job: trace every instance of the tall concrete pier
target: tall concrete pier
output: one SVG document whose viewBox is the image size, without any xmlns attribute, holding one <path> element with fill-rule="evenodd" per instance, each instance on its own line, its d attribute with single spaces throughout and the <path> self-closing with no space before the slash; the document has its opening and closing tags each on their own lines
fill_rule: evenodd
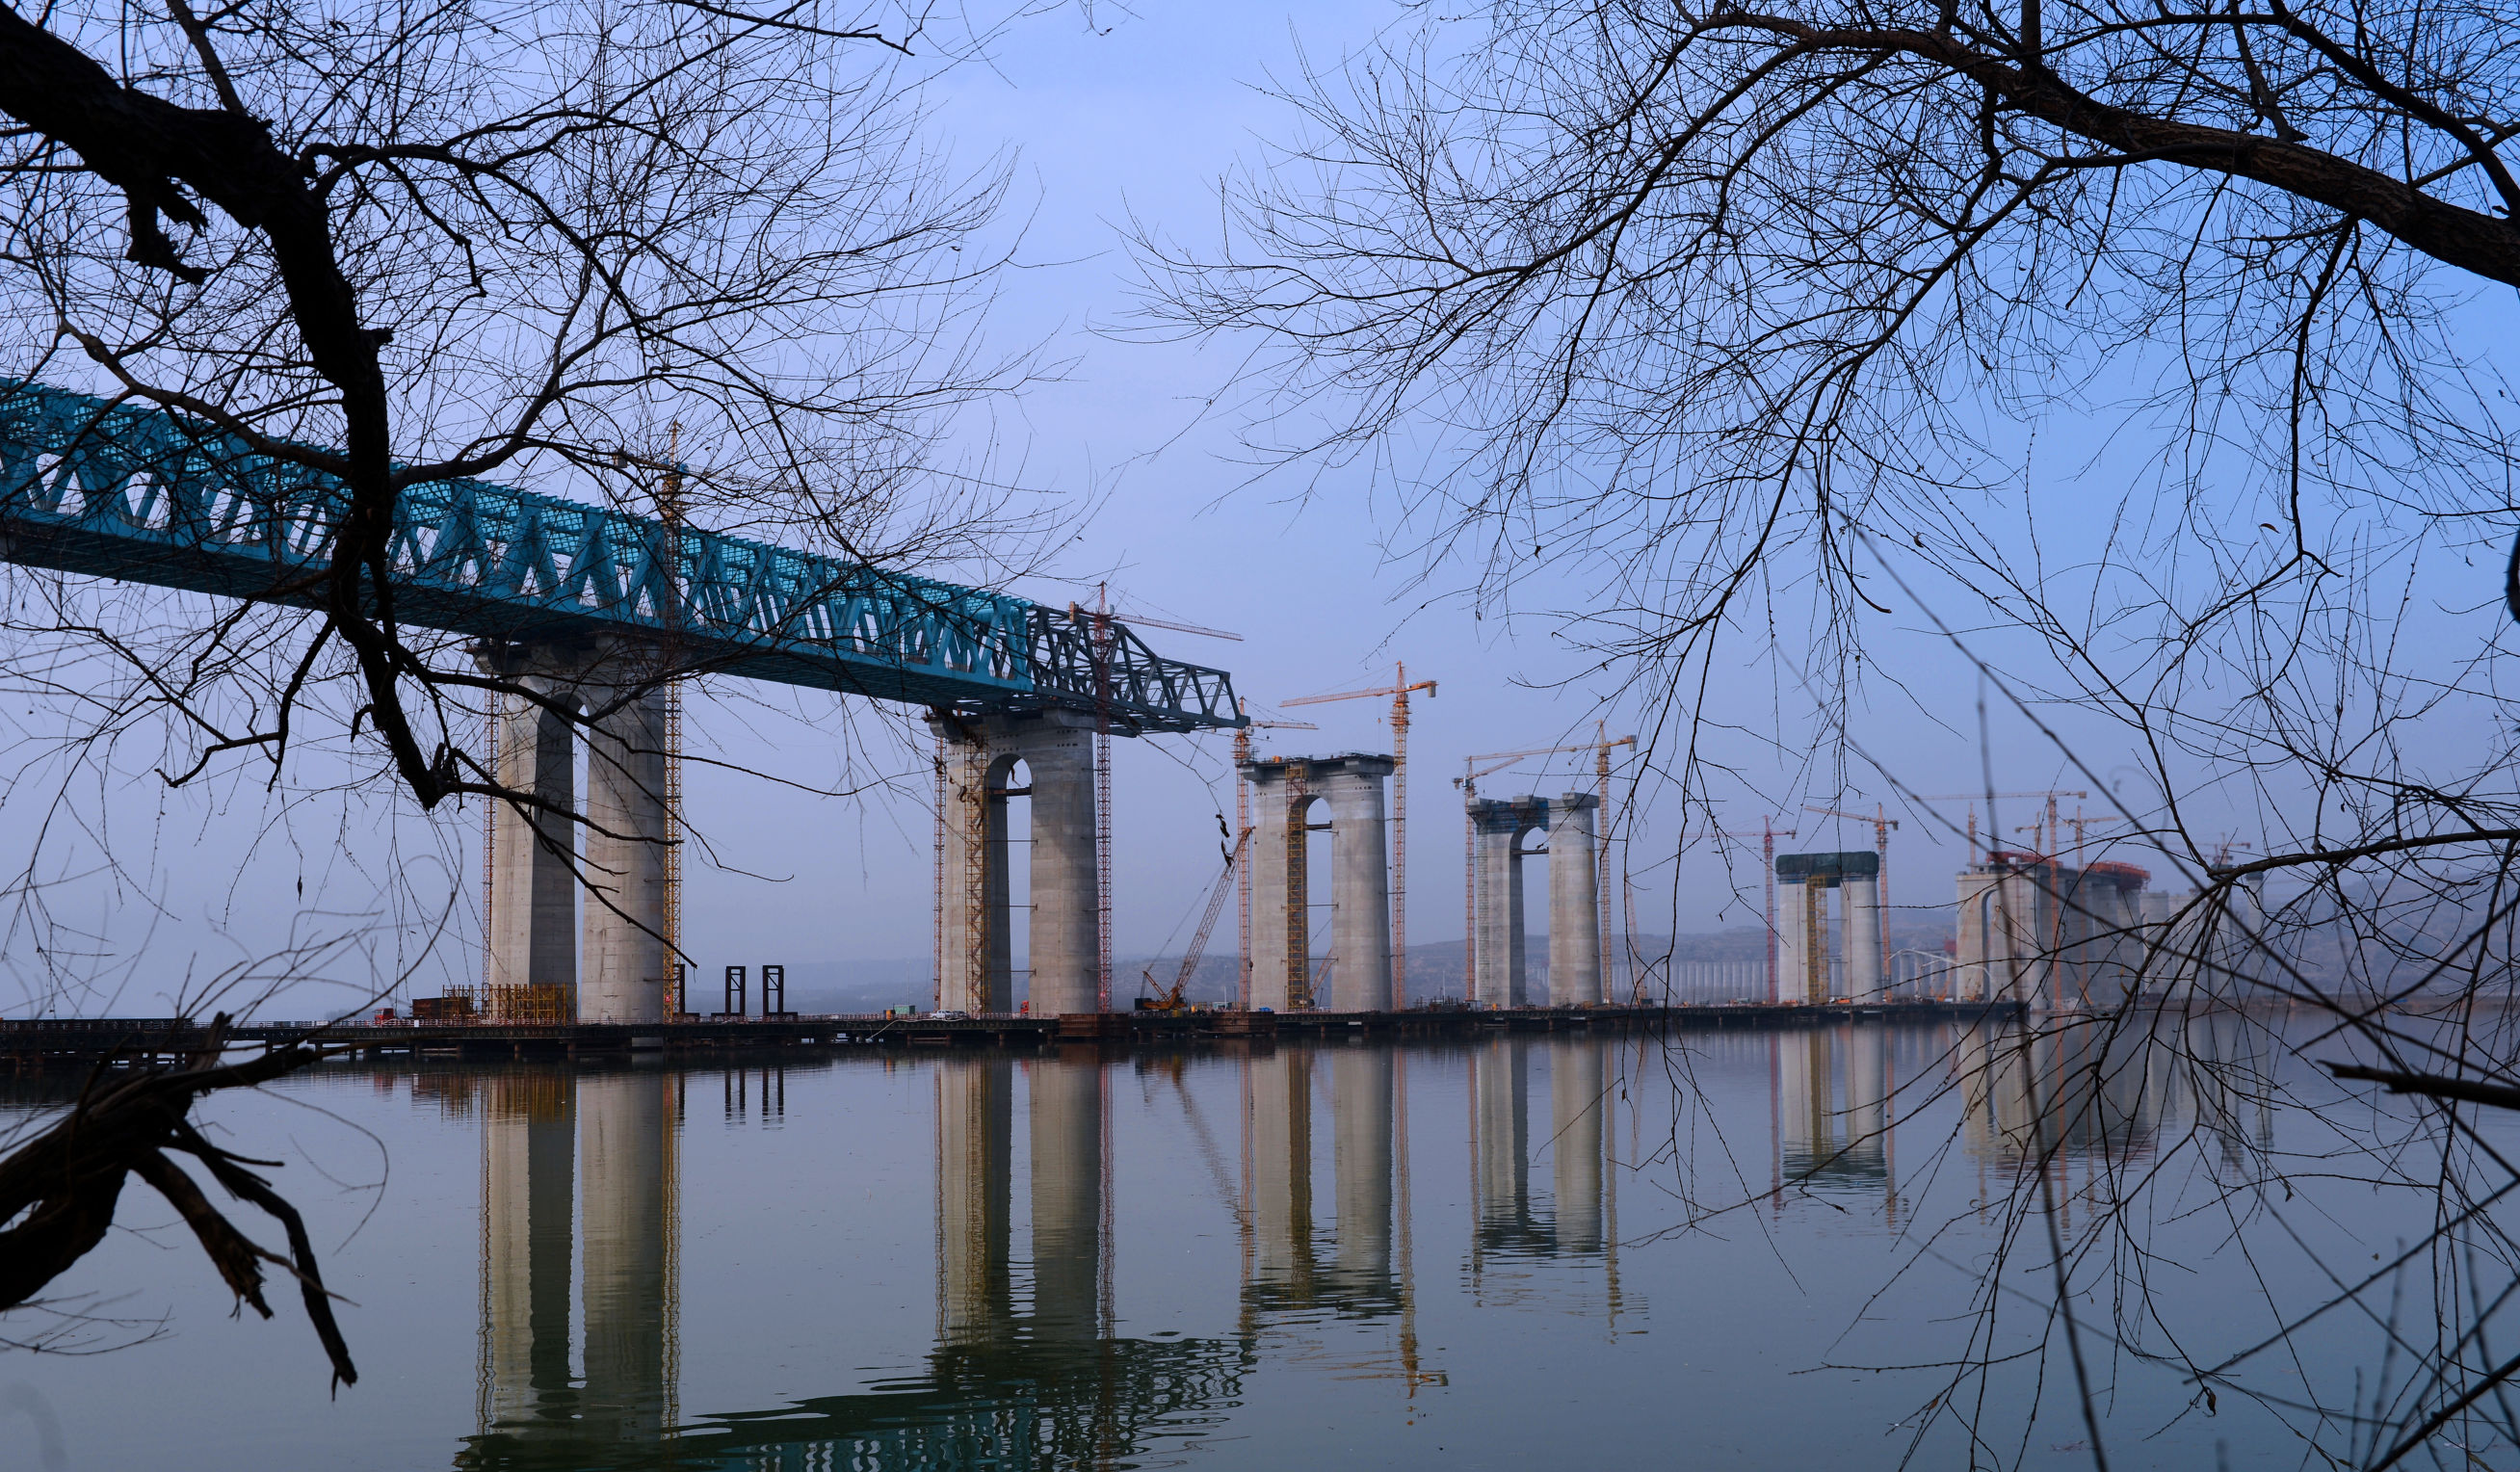
<svg viewBox="0 0 2520 1472">
<path fill-rule="evenodd" d="M 660 1022 L 669 968 L 664 952 L 665 793 L 665 693 L 657 682 L 663 668 L 652 647 L 623 641 L 606 641 L 578 686 L 591 718 L 587 746 L 585 953 L 579 987 L 578 1018 L 596 1022 Z"/>
<path fill-rule="evenodd" d="M 550 701 L 549 705 L 516 694 L 499 695 L 496 779 L 503 786 L 531 795 L 532 804 L 501 803 L 491 813 L 490 927 L 485 983 L 495 998 L 528 987 L 542 988 L 562 1005 L 562 1017 L 574 1017 L 578 973 L 578 922 L 577 918 L 575 741 L 569 715 L 578 703 L 574 684 L 585 657 L 581 650 L 542 646 L 481 646 L 474 659 L 485 675 L 512 681 Z"/>
<path fill-rule="evenodd" d="M 474 658 L 485 673 L 514 681 L 542 698 L 500 695 L 498 779 L 531 801 L 503 804 L 492 812 L 486 1011 L 527 1019 L 639 1023 L 662 1020 L 668 967 L 663 939 L 666 820 L 664 700 L 657 653 L 643 642 L 607 638 L 580 645 L 476 646 Z M 586 771 L 581 808 L 571 712 L 584 713 Z M 582 845 L 571 812 L 586 817 Z"/>
<path fill-rule="evenodd" d="M 1471 931 L 1475 949 L 1476 1002 L 1493 1006 L 1524 1006 L 1532 1004 L 1526 958 L 1524 858 L 1543 853 L 1550 857 L 1550 1005 L 1593 1004 L 1608 1000 L 1600 948 L 1596 823 L 1599 802 L 1596 794 L 1572 792 L 1547 798 L 1530 795 L 1468 802 L 1474 846 L 1473 888 L 1476 910 Z M 1524 835 L 1537 831 L 1546 835 L 1547 847 L 1528 851 L 1521 846 Z"/>
<path fill-rule="evenodd" d="M 1062 710 L 1012 715 L 930 720 L 944 749 L 945 813 L 938 917 L 939 1006 L 985 1013 L 1014 1011 L 1008 801 L 1015 795 L 1029 795 L 1029 1005 L 1035 1016 L 1094 1012 L 1100 1008 L 1100 889 L 1095 858 L 1096 816 L 1091 718 Z"/>
<path fill-rule="evenodd" d="M 1394 1002 L 1386 786 L 1395 765 L 1389 756 L 1352 754 L 1244 762 L 1238 770 L 1254 795 L 1252 852 L 1252 1005 L 1278 1010 L 1310 1005 L 1340 1011 L 1388 1011 Z M 1316 807 L 1326 808 L 1332 839 L 1333 886 L 1330 967 L 1327 996 L 1315 996 L 1306 834 L 1320 826 L 1311 820 Z"/>
<path fill-rule="evenodd" d="M 1778 1002 L 1820 1004 L 1841 996 L 1858 1001 L 1878 1001 L 1882 991 L 1878 899 L 1879 855 L 1868 850 L 1828 853 L 1778 855 L 1774 865 L 1779 888 L 1777 918 Z M 1832 926 L 1829 898 L 1833 892 L 1843 896 L 1839 924 Z M 1843 972 L 1832 966 L 1832 929 L 1842 929 L 1835 951 L 1843 960 Z"/>
<path fill-rule="evenodd" d="M 1551 803 L 1547 832 L 1550 854 L 1550 999 L 1552 1005 L 1596 1004 L 1608 1001 L 1598 919 L 1598 875 L 1595 825 L 1599 800 L 1596 794 L 1562 794 Z"/>
</svg>

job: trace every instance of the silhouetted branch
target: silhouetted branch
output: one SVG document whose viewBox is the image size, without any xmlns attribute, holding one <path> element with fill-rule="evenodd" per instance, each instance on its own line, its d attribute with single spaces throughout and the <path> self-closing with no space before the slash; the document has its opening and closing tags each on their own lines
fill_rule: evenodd
<svg viewBox="0 0 2520 1472">
<path fill-rule="evenodd" d="M 221 1013 L 202 1050 L 181 1068 L 141 1068 L 127 1075 L 102 1075 L 61 1120 L 0 1160 L 0 1220 L 16 1224 L 0 1231 L 0 1310 L 22 1304 L 76 1264 L 101 1241 L 111 1227 L 125 1177 L 136 1175 L 174 1206 L 233 1292 L 268 1319 L 272 1312 L 261 1292 L 262 1263 L 276 1264 L 298 1280 L 305 1308 L 339 1383 L 354 1384 L 358 1376 L 325 1292 L 310 1239 L 296 1211 L 237 1156 L 205 1141 L 186 1118 L 199 1098 L 220 1090 L 259 1086 L 322 1059 L 322 1048 L 305 1042 L 273 1048 L 242 1063 L 218 1062 L 229 1020 Z M 224 1188 L 281 1222 L 290 1243 L 287 1256 L 256 1245 L 218 1210 L 168 1151 L 198 1158 Z"/>
<path fill-rule="evenodd" d="M 2331 1061 L 2323 1064 L 2336 1079 L 2379 1083 L 2391 1093 L 2419 1095 L 2478 1103 L 2499 1108 L 2520 1109 L 2520 1087 L 2496 1085 L 2439 1075 L 2381 1068 Z"/>
</svg>

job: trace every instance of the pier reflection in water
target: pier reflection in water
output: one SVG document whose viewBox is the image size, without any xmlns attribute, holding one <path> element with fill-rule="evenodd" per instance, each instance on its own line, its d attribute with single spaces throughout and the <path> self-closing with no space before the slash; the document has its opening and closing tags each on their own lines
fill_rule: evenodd
<svg viewBox="0 0 2520 1472">
<path fill-rule="evenodd" d="M 1472 1044 L 1262 1043 L 1172 1051 L 779 1053 L 715 1067 L 348 1065 L 292 1080 L 265 1101 L 273 1111 L 316 1104 L 394 1152 L 388 1205 L 362 1233 L 369 1197 L 301 1192 L 335 1256 L 367 1380 L 346 1406 L 259 1352 L 286 1343 L 226 1320 L 227 1302 L 180 1307 L 176 1336 L 99 1360 L 21 1357 L 10 1367 L 58 1406 L 83 1466 L 557 1469 L 1213 1465 L 1529 1465 L 1564 1454 L 1572 1426 L 1606 1465 L 1668 1461 L 1677 1448 L 1725 1465 L 1891 1465 L 1879 1434 L 1944 1389 L 1941 1371 L 1838 1374 L 1827 1363 L 1945 1363 L 1965 1349 L 1983 1253 L 2021 1224 L 2024 1168 L 2046 1162 L 2068 1248 L 2108 1226 L 2115 1182 L 2177 1168 L 2228 1179 L 2282 1142 L 2252 1080 L 2287 1065 L 2259 1019 L 2219 1013 L 2106 1026 L 2056 1015 L 2039 1028 L 1869 1021 L 1692 1035 L 1684 1053 L 1653 1038 L 1499 1032 Z M 2235 1248 L 2201 1221 L 2156 1227 L 2162 1260 L 2201 1265 L 2159 1309 L 2203 1343 L 2263 1305 L 2267 1241 L 2249 1243 L 2251 1272 L 2220 1271 Z M 2281 1427 L 2181 1419 L 2192 1388 L 2129 1364 L 2112 1412 L 2186 1466 L 2234 1449 L 2295 1447 Z M 2385 1200 L 2326 1195 L 2293 1225 L 2386 1242 L 2408 1228 Z M 114 1271 L 149 1292 L 195 1282 L 133 1233 Z M 2055 1391 L 2032 1358 L 2005 1360 L 1991 1388 L 2021 1405 Z M 2337 1343 L 2304 1359 L 2349 1378 L 2366 1342 L 2335 1316 Z M 24 1114 L 53 1100 L 26 1080 L 0 1081 L 0 1110 Z M 1924 1461 L 1965 1460 L 1960 1431 L 1937 1424 Z M 239 1137 L 280 1137 L 292 1120 L 230 1113 Z M 127 1415 L 136 1377 L 182 1413 Z M 1832 1414 L 1794 1413 L 1824 1383 Z"/>
<path fill-rule="evenodd" d="M 1010 1466 L 1103 1462 L 1142 1453 L 1151 1438 L 1193 1436 L 1202 1413 L 1230 1408 L 1264 1343 L 1303 1332 L 1319 1316 L 1396 1321 L 1389 1355 L 1341 1365 L 1347 1376 L 1400 1380 L 1408 1396 L 1445 1376 L 1423 1364 L 1416 1325 L 1406 1083 L 1411 1054 L 1382 1046 L 1265 1048 L 1223 1062 L 1239 1073 L 1238 1170 L 1210 1161 L 1241 1243 L 1240 1312 L 1211 1337 L 1132 1338 L 1113 1332 L 1110 1107 L 1113 1073 L 1133 1065 L 1089 1051 L 1021 1059 L 991 1052 L 934 1059 L 935 1331 L 922 1375 L 860 1394 L 685 1418 L 677 1405 L 677 1142 L 692 1075 L 654 1070 L 521 1070 L 478 1079 L 482 1161 L 479 1427 L 456 1459 L 467 1469 L 712 1465 L 741 1452 L 744 1465 Z M 1600 1258 L 1616 1304 L 1612 1043 L 1506 1038 L 1467 1052 L 1473 1116 L 1470 1266 L 1475 1278 L 1500 1258 Z M 728 1070 L 722 1078 L 729 1117 L 786 1099 L 779 1070 Z M 1138 1067 L 1167 1074 L 1204 1149 L 1221 1152 L 1177 1057 Z M 1537 1137 L 1527 1109 L 1535 1056 L 1548 1076 L 1552 1117 Z M 1018 1213 L 1015 1117 L 1020 1092 L 1029 1170 Z M 1534 1197 L 1534 1149 L 1548 1157 L 1552 1189 Z M 1315 1212 L 1317 1165 L 1328 1165 L 1329 1216 Z M 1018 1215 L 1029 1229 L 1030 1260 L 1016 1259 Z"/>
</svg>

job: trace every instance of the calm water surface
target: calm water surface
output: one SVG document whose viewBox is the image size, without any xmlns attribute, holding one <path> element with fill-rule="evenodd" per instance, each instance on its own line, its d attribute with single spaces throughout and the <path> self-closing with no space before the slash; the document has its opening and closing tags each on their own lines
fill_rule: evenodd
<svg viewBox="0 0 2520 1472">
<path fill-rule="evenodd" d="M 2007 1074 L 1977 1090 L 1951 1086 L 1987 1041 L 1944 1026 L 1870 1026 L 1653 1040 L 1519 1035 L 1462 1047 L 1280 1046 L 1247 1053 L 825 1056 L 724 1067 L 342 1067 L 212 1109 L 236 1149 L 290 1160 L 276 1176 L 313 1222 L 363 1379 L 337 1396 L 292 1296 L 272 1322 L 240 1316 L 158 1198 L 133 1186 L 114 1239 L 63 1285 L 96 1323 L 89 1357 L 0 1353 L 0 1466 L 103 1468 L 1341 1466 L 1961 1466 L 1974 1456 L 1962 1422 L 1924 1411 L 1957 1353 L 2036 1350 L 1970 1387 L 1982 1463 L 2089 1465 L 2048 1295 L 2044 1224 L 1990 1296 L 1982 1278 L 2041 1097 L 2067 1149 L 2051 1180 L 2071 1244 L 2109 1186 L 2101 1157 L 2161 1172 L 2144 1211 L 2156 1352 L 2176 1338 L 2209 1360 L 2265 1332 L 2282 1301 L 2423 1227 L 2430 1203 L 2304 1176 L 2297 1199 L 2259 1198 L 2249 1225 L 2217 1203 L 2215 1176 L 2297 1127 L 2168 1067 L 2118 1072 L 2102 1100 Z M 2299 1466 L 2303 1444 L 2271 1413 L 2228 1393 L 2210 1415 L 2181 1377 L 2115 1349 L 2110 1307 L 2091 1303 L 2114 1466 Z M 2297 1398 L 2307 1377 L 2341 1396 L 2378 1349 L 2369 1320 L 2334 1316 L 2259 1383 Z M 2190 1045 L 2246 1055 L 2254 1029 L 2230 1018 Z M 0 1326 L 22 1340 L 45 1324 L 20 1314 Z"/>
</svg>

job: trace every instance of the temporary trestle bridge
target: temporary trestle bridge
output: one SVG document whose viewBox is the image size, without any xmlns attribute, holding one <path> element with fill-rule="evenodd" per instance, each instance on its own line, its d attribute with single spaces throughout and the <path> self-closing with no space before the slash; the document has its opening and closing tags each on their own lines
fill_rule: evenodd
<svg viewBox="0 0 2520 1472">
<path fill-rule="evenodd" d="M 573 997 L 576 1020 L 640 1024 L 666 1014 L 667 680 L 706 672 L 927 706 L 954 769 L 985 775 L 1012 752 L 1074 746 L 1079 731 L 1130 735 L 1240 726 L 1229 674 L 1158 655 L 1120 620 L 474 480 L 413 483 L 399 494 L 389 548 L 394 616 L 398 624 L 471 637 L 481 663 L 558 701 L 589 706 L 585 853 L 572 864 L 575 835 L 518 807 L 502 806 L 492 825 L 488 985 L 491 996 Z M 0 380 L 0 560 L 294 607 L 318 605 L 349 492 L 338 477 L 255 448 L 216 427 L 158 408 Z M 571 723 L 536 702 L 510 696 L 495 722 L 500 781 L 540 799 L 544 812 L 577 812 Z M 1065 923 L 1036 928 L 1036 1010 L 1094 1011 L 1096 977 L 1061 973 L 1058 956 L 1097 956 L 1102 906 L 1091 862 L 1072 880 Z M 1095 793 L 1060 762 L 1046 759 L 1034 771 L 1036 813 L 1095 831 Z M 573 895 L 581 870 L 596 891 L 584 906 L 582 968 Z"/>
</svg>

